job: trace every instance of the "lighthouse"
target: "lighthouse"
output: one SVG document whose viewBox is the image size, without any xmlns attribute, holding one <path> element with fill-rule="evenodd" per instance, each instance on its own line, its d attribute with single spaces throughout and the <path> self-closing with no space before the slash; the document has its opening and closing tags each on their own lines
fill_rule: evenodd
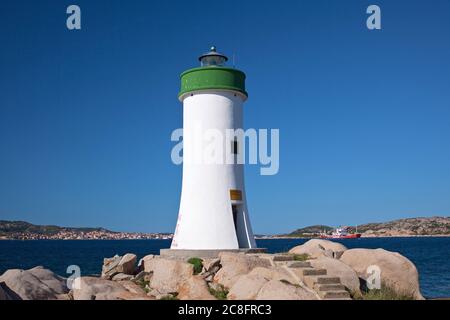
<svg viewBox="0 0 450 320">
<path fill-rule="evenodd" d="M 245 87 L 246 75 L 240 70 L 225 66 L 228 58 L 213 47 L 209 51 L 199 57 L 200 67 L 187 70 L 181 74 L 181 88 L 178 97 L 183 106 L 183 166 L 181 198 L 176 228 L 170 250 L 162 250 L 161 254 L 167 253 L 196 251 L 198 257 L 207 252 L 230 251 L 257 251 L 249 216 L 244 183 L 244 165 L 235 160 L 231 163 L 227 159 L 236 159 L 245 146 L 235 138 L 227 139 L 227 132 L 243 128 L 243 113 L 244 103 L 248 97 Z M 208 138 L 219 135 L 223 137 L 222 150 L 215 150 L 216 156 L 212 162 L 204 161 L 210 147 Z"/>
</svg>

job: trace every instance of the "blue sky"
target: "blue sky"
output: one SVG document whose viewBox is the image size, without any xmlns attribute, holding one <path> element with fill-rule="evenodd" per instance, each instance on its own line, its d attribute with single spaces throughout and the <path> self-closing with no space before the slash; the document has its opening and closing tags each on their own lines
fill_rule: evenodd
<svg viewBox="0 0 450 320">
<path fill-rule="evenodd" d="M 450 215 L 450 46 L 449 1 L 340 1 L 334 0 L 282 1 L 61 1 L 6 1 L 0 3 L 0 219 L 25 220 L 35 223 L 71 226 L 101 226 L 116 230 L 172 232 L 176 223 L 181 187 L 181 168 L 172 164 L 170 133 L 182 125 L 182 108 L 177 99 L 180 72 L 197 65 L 197 56 L 213 44 L 230 56 L 235 55 L 236 66 L 246 72 L 249 97 L 245 107 L 245 123 L 247 128 L 280 128 L 280 172 L 275 176 L 259 176 L 259 167 L 246 166 L 247 197 L 254 231 L 258 233 L 283 233 L 311 224 L 349 225 L 415 216 Z M 82 31 L 69 31 L 66 27 L 66 7 L 77 3 L 82 9 Z M 366 8 L 371 4 L 380 5 L 382 12 L 382 31 L 369 31 L 366 27 Z"/>
</svg>

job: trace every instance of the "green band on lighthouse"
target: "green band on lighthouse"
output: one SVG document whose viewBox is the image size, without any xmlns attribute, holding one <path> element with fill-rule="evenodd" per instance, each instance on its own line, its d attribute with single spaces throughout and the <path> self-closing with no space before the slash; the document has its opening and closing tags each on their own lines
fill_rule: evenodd
<svg viewBox="0 0 450 320">
<path fill-rule="evenodd" d="M 245 90 L 245 81 L 246 75 L 241 71 L 236 69 L 216 66 L 210 66 L 208 67 L 201 67 L 188 70 L 181 74 L 181 90 L 178 96 L 179 98 L 187 93 L 202 90 L 219 89 L 237 91 L 247 96 L 249 96 Z"/>
</svg>

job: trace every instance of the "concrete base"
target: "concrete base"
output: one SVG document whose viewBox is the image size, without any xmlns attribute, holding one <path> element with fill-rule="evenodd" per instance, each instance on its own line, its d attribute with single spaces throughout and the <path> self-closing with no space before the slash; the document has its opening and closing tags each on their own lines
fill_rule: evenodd
<svg viewBox="0 0 450 320">
<path fill-rule="evenodd" d="M 186 260 L 193 257 L 203 258 L 207 258 L 209 259 L 218 257 L 219 253 L 224 252 L 229 252 L 250 254 L 261 253 L 265 253 L 267 249 L 263 248 L 253 248 L 251 249 L 232 249 L 226 250 L 228 249 L 208 250 L 187 250 L 165 249 L 160 249 L 160 256 L 162 257 L 173 258 Z"/>
</svg>

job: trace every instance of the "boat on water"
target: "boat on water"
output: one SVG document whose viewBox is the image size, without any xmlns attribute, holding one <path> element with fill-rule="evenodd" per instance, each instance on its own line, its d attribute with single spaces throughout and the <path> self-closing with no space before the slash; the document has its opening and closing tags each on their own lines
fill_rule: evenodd
<svg viewBox="0 0 450 320">
<path fill-rule="evenodd" d="M 343 227 L 339 228 L 336 228 L 331 234 L 323 233 L 320 236 L 321 239 L 356 239 L 361 237 L 361 233 L 357 233 L 357 228 L 355 233 L 351 232 L 349 227 Z"/>
</svg>

